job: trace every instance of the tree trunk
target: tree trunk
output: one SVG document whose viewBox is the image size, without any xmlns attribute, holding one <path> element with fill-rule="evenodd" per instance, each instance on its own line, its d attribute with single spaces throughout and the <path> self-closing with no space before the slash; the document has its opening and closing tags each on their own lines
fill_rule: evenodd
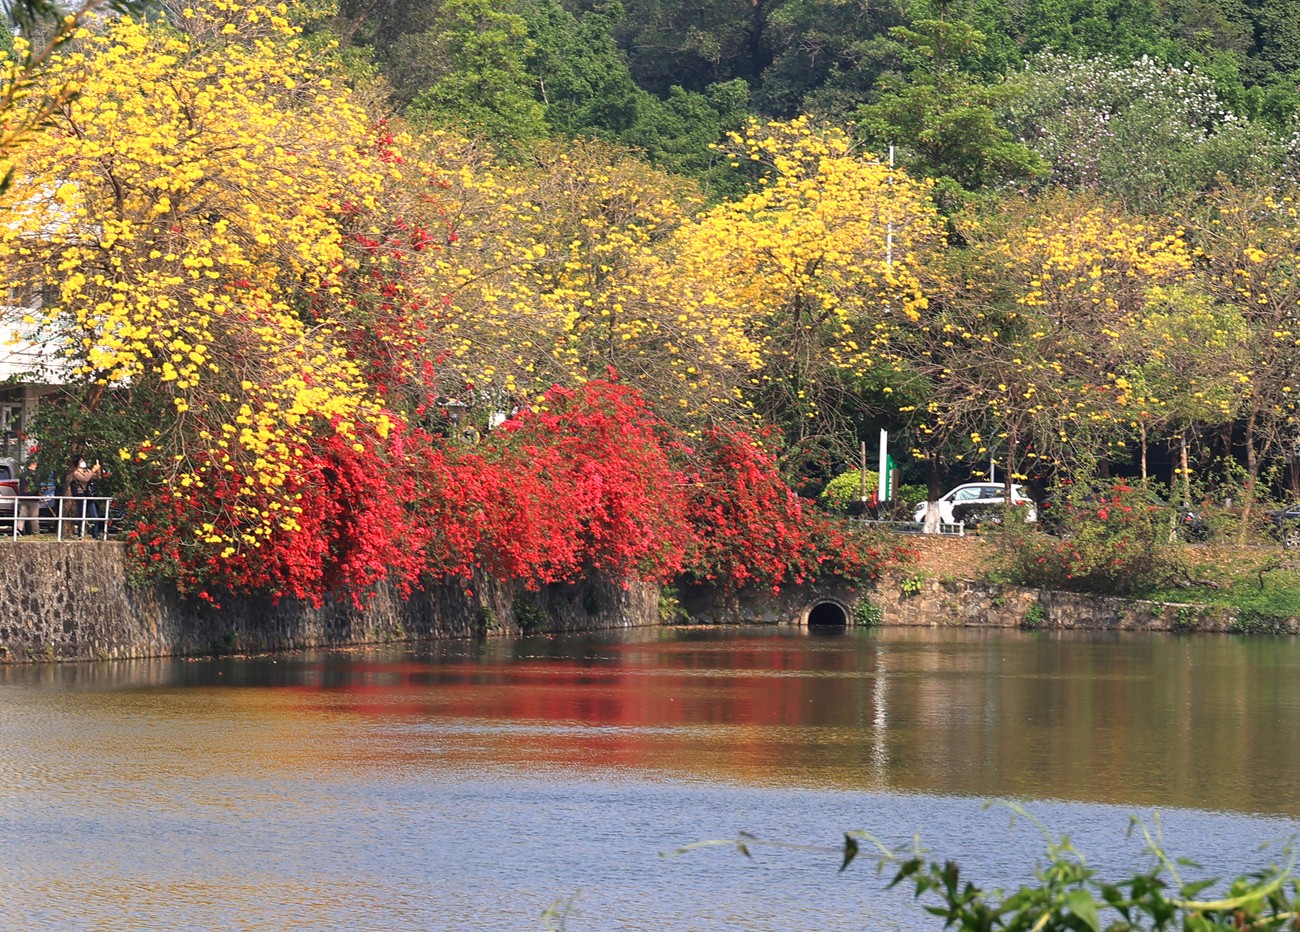
<svg viewBox="0 0 1300 932">
<path fill-rule="evenodd" d="M 932 452 L 929 457 L 928 494 L 928 503 L 922 530 L 924 534 L 934 534 L 939 532 L 940 517 L 938 499 L 942 494 L 941 482 L 942 476 L 937 452 Z"/>
<path fill-rule="evenodd" d="M 1190 475 L 1188 449 L 1186 432 L 1185 430 L 1179 433 L 1180 448 L 1179 459 L 1183 485 L 1183 505 L 1190 505 Z"/>
<path fill-rule="evenodd" d="M 1140 473 L 1141 479 L 1144 485 L 1148 479 L 1148 436 L 1146 423 L 1144 421 L 1139 423 L 1140 431 Z"/>
<path fill-rule="evenodd" d="M 1246 418 L 1244 430 L 1247 476 L 1246 486 L 1243 492 L 1239 536 L 1239 542 L 1244 543 L 1248 536 L 1255 497 L 1258 478 L 1261 465 L 1256 446 L 1257 413 L 1252 411 Z"/>
<path fill-rule="evenodd" d="M 1004 511 L 1009 509 L 1013 502 L 1013 488 L 1016 463 L 1015 457 L 1018 435 L 1016 427 L 1012 424 L 1008 431 L 1007 447 L 1004 465 L 1004 496 L 1005 504 Z"/>
<path fill-rule="evenodd" d="M 751 0 L 751 17 L 747 37 L 749 63 L 752 76 L 751 85 L 771 63 L 771 57 L 767 50 L 765 39 L 767 14 L 767 3 L 763 0 Z"/>
</svg>

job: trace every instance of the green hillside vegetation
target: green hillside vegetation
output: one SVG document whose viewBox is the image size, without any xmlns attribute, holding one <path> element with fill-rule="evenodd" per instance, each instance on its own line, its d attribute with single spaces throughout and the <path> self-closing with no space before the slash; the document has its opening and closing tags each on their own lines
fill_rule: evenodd
<svg viewBox="0 0 1300 932">
<path fill-rule="evenodd" d="M 864 141 L 878 148 L 895 143 L 902 163 L 918 174 L 955 178 L 969 192 L 1024 178 L 1099 188 L 1148 208 L 1177 194 L 1206 189 L 1220 172 L 1233 179 L 1264 177 L 1288 167 L 1300 97 L 1300 13 L 1286 0 L 891 0 L 880 3 L 857 0 L 630 0 L 623 2 L 441 0 L 432 3 L 344 0 L 337 29 L 352 43 L 367 49 L 388 81 L 394 106 L 417 115 L 438 109 L 438 119 L 475 123 L 492 138 L 585 135 L 628 143 L 662 167 L 704 177 L 715 163 L 708 147 L 750 115 L 763 119 L 812 115 L 835 123 L 860 122 Z M 1119 170 L 1124 164 L 1148 169 L 1132 177 Z M 1065 88 L 1086 89 L 1079 99 L 1062 94 Z M 1090 151 L 1069 153 L 1077 141 Z"/>
</svg>

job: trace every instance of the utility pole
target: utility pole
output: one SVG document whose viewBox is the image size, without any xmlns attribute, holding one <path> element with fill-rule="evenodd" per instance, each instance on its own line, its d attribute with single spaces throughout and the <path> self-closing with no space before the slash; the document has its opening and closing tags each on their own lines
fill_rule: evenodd
<svg viewBox="0 0 1300 932">
<path fill-rule="evenodd" d="M 886 255 L 886 265 L 888 270 L 892 270 L 893 235 L 892 210 L 891 215 L 887 222 Z M 890 173 L 888 177 L 888 182 L 892 190 L 894 181 L 893 172 L 894 168 L 895 150 L 894 146 L 890 145 L 889 149 L 888 162 Z"/>
<path fill-rule="evenodd" d="M 860 460 L 859 464 L 860 486 L 860 501 L 865 504 L 868 500 L 867 483 L 866 475 L 868 455 L 866 441 L 860 442 Z"/>
</svg>

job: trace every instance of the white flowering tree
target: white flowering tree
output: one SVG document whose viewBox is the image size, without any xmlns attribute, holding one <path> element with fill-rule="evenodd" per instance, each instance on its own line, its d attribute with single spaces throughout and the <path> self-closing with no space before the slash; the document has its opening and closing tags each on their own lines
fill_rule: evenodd
<svg viewBox="0 0 1300 932">
<path fill-rule="evenodd" d="M 1051 181 L 1071 187 L 1096 189 L 1121 197 L 1131 210 L 1155 211 L 1185 194 L 1214 188 L 1221 177 L 1238 183 L 1278 174 L 1292 160 L 1286 142 L 1266 127 L 1237 116 L 1218 95 L 1213 79 L 1188 65 L 1174 66 L 1146 57 L 1127 64 L 1104 58 L 1083 60 L 1055 53 L 1041 53 L 1030 60 L 1024 71 L 1009 80 L 1016 93 L 1010 96 L 1004 116 L 1015 135 L 1051 164 Z"/>
</svg>

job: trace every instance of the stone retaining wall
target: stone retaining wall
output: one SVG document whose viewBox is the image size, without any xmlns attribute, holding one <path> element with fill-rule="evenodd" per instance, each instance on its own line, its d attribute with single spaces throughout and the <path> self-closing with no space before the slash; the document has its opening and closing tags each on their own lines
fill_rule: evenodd
<svg viewBox="0 0 1300 932">
<path fill-rule="evenodd" d="M 991 584 L 962 580 L 918 580 L 906 585 L 908 576 L 883 579 L 871 598 L 881 611 L 881 623 L 896 626 L 951 627 L 960 626 L 1070 630 L 1118 630 L 1226 632 L 1243 630 L 1246 626 L 1225 607 L 1190 603 L 1167 603 Z M 1278 627 L 1294 633 L 1300 630 L 1300 619 L 1279 620 Z"/>
<path fill-rule="evenodd" d="M 849 625 L 853 623 L 853 613 L 856 606 L 871 595 L 871 588 L 825 585 L 784 587 L 774 594 L 769 588 L 737 593 L 732 591 L 710 586 L 687 586 L 680 587 L 679 596 L 683 610 L 694 624 L 752 625 L 806 624 L 809 610 L 818 603 L 831 602 L 844 607 Z"/>
<path fill-rule="evenodd" d="M 218 608 L 156 587 L 130 587 L 127 582 L 125 546 L 111 542 L 35 542 L 0 542 L 0 660 L 97 659 L 254 652 L 493 634 L 593 630 L 647 625 L 658 623 L 658 587 L 598 580 L 578 586 L 547 586 L 535 593 L 485 580 L 437 585 L 403 598 L 391 587 L 381 587 L 362 610 L 345 601 L 317 609 L 288 598 L 273 606 L 269 600 L 228 600 Z"/>
<path fill-rule="evenodd" d="M 1248 619 L 1237 617 L 1226 607 L 1189 603 L 1167 603 L 989 584 L 965 580 L 942 580 L 890 574 L 870 588 L 833 587 L 791 587 L 774 594 L 768 592 L 730 593 L 699 587 L 683 588 L 681 602 L 694 621 L 717 624 L 807 624 L 810 610 L 819 603 L 831 602 L 843 608 L 848 625 L 866 621 L 887 626 L 944 627 L 958 626 L 1074 630 L 1117 630 L 1300 633 L 1300 618 Z"/>
<path fill-rule="evenodd" d="M 274 606 L 268 600 L 232 599 L 219 608 L 155 587 L 128 586 L 125 547 L 114 542 L 0 542 L 0 661 L 107 659 L 259 652 L 497 634 L 600 630 L 659 624 L 659 589 L 648 584 L 596 581 L 570 586 L 549 586 L 535 592 L 486 580 L 435 585 L 404 598 L 391 587 L 381 587 L 362 609 L 344 601 L 317 608 L 287 598 Z M 1192 604 L 1159 603 L 950 580 L 897 576 L 882 579 L 874 587 L 806 586 L 738 594 L 711 587 L 683 587 L 679 597 L 688 621 L 704 624 L 808 624 L 810 610 L 819 604 L 836 606 L 850 625 L 867 620 L 889 626 L 962 626 L 1110 630 L 1300 632 L 1300 619 L 1240 619 L 1224 608 Z"/>
</svg>

